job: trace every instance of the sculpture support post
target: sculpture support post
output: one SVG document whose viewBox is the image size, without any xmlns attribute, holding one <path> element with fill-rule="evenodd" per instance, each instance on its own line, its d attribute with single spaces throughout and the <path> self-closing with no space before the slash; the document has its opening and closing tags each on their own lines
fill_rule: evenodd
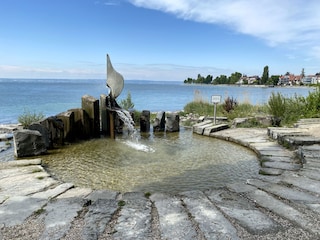
<svg viewBox="0 0 320 240">
<path fill-rule="evenodd" d="M 114 112 L 110 111 L 109 112 L 109 121 L 110 125 L 109 123 L 110 138 L 115 139 L 115 127 L 114 120 L 115 120 L 114 116 Z"/>
</svg>

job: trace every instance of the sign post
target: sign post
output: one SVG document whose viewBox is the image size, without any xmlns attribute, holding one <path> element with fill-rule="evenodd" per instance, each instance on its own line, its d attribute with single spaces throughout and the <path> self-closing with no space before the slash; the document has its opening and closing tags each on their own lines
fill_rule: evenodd
<svg viewBox="0 0 320 240">
<path fill-rule="evenodd" d="M 216 123 L 216 110 L 217 104 L 221 102 L 221 96 L 219 95 L 212 95 L 211 97 L 211 101 L 214 105 L 214 126 Z"/>
</svg>

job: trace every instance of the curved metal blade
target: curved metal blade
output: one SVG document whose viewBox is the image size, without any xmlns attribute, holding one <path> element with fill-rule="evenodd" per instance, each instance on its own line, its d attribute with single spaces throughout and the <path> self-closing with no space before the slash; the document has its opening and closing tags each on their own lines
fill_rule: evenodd
<svg viewBox="0 0 320 240">
<path fill-rule="evenodd" d="M 106 84 L 110 89 L 110 94 L 111 98 L 115 99 L 116 98 L 120 95 L 123 89 L 124 85 L 124 79 L 122 75 L 115 70 L 114 69 L 111 63 L 109 55 L 107 53 L 107 77 Z"/>
</svg>

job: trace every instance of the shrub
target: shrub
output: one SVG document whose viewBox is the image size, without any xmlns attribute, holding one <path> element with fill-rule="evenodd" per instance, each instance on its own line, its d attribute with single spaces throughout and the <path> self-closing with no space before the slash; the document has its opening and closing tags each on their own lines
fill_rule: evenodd
<svg viewBox="0 0 320 240">
<path fill-rule="evenodd" d="M 38 113 L 29 111 L 30 110 L 24 110 L 23 114 L 19 115 L 18 118 L 18 122 L 21 123 L 24 128 L 26 128 L 34 122 L 37 122 L 45 118 L 45 115 L 41 112 Z"/>
<path fill-rule="evenodd" d="M 122 108 L 127 110 L 135 108 L 134 107 L 134 103 L 132 101 L 130 92 L 128 92 L 127 97 L 126 99 L 121 100 L 120 105 Z"/>
<path fill-rule="evenodd" d="M 224 110 L 228 113 L 235 109 L 235 107 L 236 107 L 238 103 L 237 103 L 236 99 L 228 97 L 227 97 L 224 102 L 223 106 Z"/>
<path fill-rule="evenodd" d="M 272 121 L 272 125 L 275 126 L 280 126 L 280 123 L 285 113 L 286 107 L 286 103 L 285 99 L 280 92 L 276 93 L 272 92 L 272 94 L 269 99 L 268 102 L 268 109 L 269 113 L 273 116 Z"/>
<path fill-rule="evenodd" d="M 290 98 L 286 98 L 285 103 L 285 112 L 283 118 L 283 122 L 290 125 L 294 123 L 301 118 L 305 117 L 306 113 L 306 100 L 304 97 L 295 95 L 295 96 Z"/>
<path fill-rule="evenodd" d="M 318 87 L 314 92 L 310 92 L 308 96 L 306 98 L 306 117 L 320 117 L 320 87 Z"/>
</svg>

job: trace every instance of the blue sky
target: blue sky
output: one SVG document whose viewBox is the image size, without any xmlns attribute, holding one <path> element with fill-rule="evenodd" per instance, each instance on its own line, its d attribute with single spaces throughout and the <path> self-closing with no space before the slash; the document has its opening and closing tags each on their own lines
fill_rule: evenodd
<svg viewBox="0 0 320 240">
<path fill-rule="evenodd" d="M 100 79 L 106 76 L 106 54 L 108 53 L 115 69 L 123 75 L 126 80 L 134 79 L 143 80 L 171 80 L 182 81 L 188 77 L 196 78 L 197 74 L 218 76 L 222 74 L 229 75 L 236 71 L 249 75 L 262 75 L 264 66 L 268 65 L 270 74 L 283 74 L 290 72 L 299 75 L 304 67 L 306 74 L 314 74 L 320 71 L 320 1 L 314 0 L 154 0 L 0 0 L 0 78 L 59 78 Z"/>
</svg>

